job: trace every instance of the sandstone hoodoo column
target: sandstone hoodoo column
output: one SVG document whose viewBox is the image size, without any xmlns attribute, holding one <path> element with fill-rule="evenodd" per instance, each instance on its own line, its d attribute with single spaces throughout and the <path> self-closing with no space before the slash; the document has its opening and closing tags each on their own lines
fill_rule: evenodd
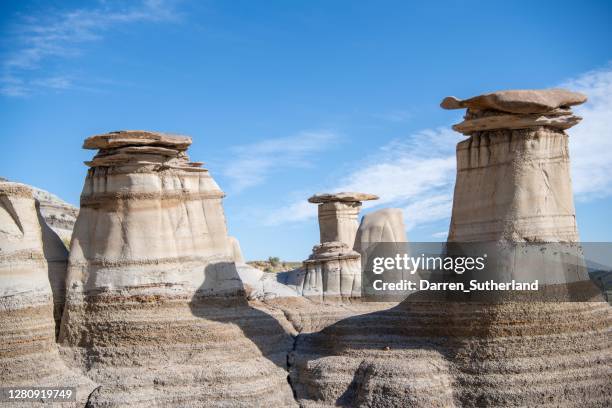
<svg viewBox="0 0 612 408">
<path fill-rule="evenodd" d="M 361 293 L 361 263 L 359 253 L 353 250 L 358 227 L 358 217 L 362 201 L 379 199 L 376 195 L 350 192 L 343 192 L 334 194 L 318 194 L 307 199 L 311 203 L 318 204 L 318 214 L 320 233 L 320 244 L 313 247 L 313 254 L 303 264 L 298 281 L 298 287 L 303 295 L 312 298 L 340 298 L 359 297 Z"/>
<path fill-rule="evenodd" d="M 579 239 L 572 193 L 567 129 L 581 121 L 569 108 L 587 101 L 585 95 L 559 89 L 502 91 L 462 100 L 449 96 L 440 105 L 446 109 L 468 108 L 464 120 L 452 128 L 470 137 L 457 145 L 457 174 L 449 239 L 452 243 L 487 242 L 496 244 L 498 260 L 487 272 L 487 277 L 501 283 L 515 278 L 518 282 L 531 282 L 538 278 L 541 284 L 567 284 L 588 279 L 579 251 L 573 252 Z M 603 406 L 612 392 L 609 369 L 612 363 L 610 336 L 611 309 L 605 302 L 518 301 L 495 304 L 460 304 L 464 316 L 473 315 L 471 327 L 454 351 L 457 384 L 462 384 L 455 394 L 461 403 L 467 405 L 535 406 L 544 404 L 573 406 L 582 405 Z"/>
<path fill-rule="evenodd" d="M 359 226 L 358 217 L 363 201 L 378 200 L 378 196 L 371 194 L 348 192 L 343 192 L 334 194 L 320 194 L 314 195 L 307 200 L 311 203 L 318 204 L 318 217 L 320 232 L 320 243 L 339 241 L 345 243 L 349 248 L 353 248 L 357 231 Z"/>
<path fill-rule="evenodd" d="M 61 360 L 55 340 L 54 295 L 63 300 L 62 286 L 65 278 L 67 254 L 59 237 L 46 225 L 37 210 L 32 191 L 29 187 L 16 183 L 0 182 L 0 383 L 4 387 L 60 386 L 77 387 L 77 402 L 67 406 L 84 406 L 90 393 L 95 387 L 94 383 L 80 374 L 69 369 Z M 5 402 L 6 406 L 14 406 L 13 402 Z"/>
<path fill-rule="evenodd" d="M 531 90 L 503 91 L 462 100 L 451 97 L 445 98 L 441 105 L 445 109 L 468 108 L 464 121 L 454 126 L 453 129 L 470 137 L 457 145 L 457 176 L 449 241 L 467 242 L 508 240 L 513 242 L 526 241 L 553 242 L 575 242 L 578 238 L 571 184 L 567 134 L 563 131 L 578 123 L 581 119 L 571 112 L 570 107 L 584 102 L 587 98 L 581 94 L 557 89 L 547 90 Z"/>
<path fill-rule="evenodd" d="M 92 406 L 149 406 L 169 407 L 215 405 L 236 406 L 283 406 L 295 403 L 286 378 L 286 351 L 292 347 L 292 339 L 273 317 L 248 304 L 234 262 L 236 255 L 227 231 L 222 205 L 224 194 L 201 163 L 189 161 L 186 151 L 192 138 L 145 131 L 119 131 L 87 138 L 83 147 L 100 150 L 91 161 L 81 197 L 81 209 L 74 229 L 68 268 L 67 301 L 59 337 L 68 355 L 102 386 L 89 398 Z"/>
</svg>

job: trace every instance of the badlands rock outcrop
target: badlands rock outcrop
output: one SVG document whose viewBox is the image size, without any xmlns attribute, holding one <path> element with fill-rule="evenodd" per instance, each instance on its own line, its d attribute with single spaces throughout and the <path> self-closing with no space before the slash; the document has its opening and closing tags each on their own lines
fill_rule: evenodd
<svg viewBox="0 0 612 408">
<path fill-rule="evenodd" d="M 318 217 L 321 243 L 338 241 L 346 244 L 349 248 L 353 248 L 357 231 L 359 226 L 358 217 L 363 201 L 376 200 L 380 197 L 372 194 L 349 192 L 317 194 L 308 199 L 309 203 L 318 204 Z"/>
<path fill-rule="evenodd" d="M 74 226 L 78 213 L 78 209 L 52 193 L 36 187 L 29 186 L 32 192 L 34 198 L 38 203 L 42 217 L 46 223 L 61 239 L 68 247 Z M 0 182 L 10 180 L 0 177 Z"/>
<path fill-rule="evenodd" d="M 373 244 L 382 243 L 396 243 L 400 245 L 407 242 L 406 228 L 404 223 L 402 210 L 394 208 L 386 208 L 369 213 L 363 216 L 357 232 L 354 244 L 354 250 L 360 253 L 363 258 L 367 251 Z"/>
<path fill-rule="evenodd" d="M 292 385 L 301 406 L 400 406 L 404 407 L 497 406 L 608 406 L 612 392 L 610 369 L 612 362 L 612 310 L 608 304 L 594 297 L 591 301 L 573 302 L 508 301 L 493 303 L 463 302 L 441 303 L 417 296 L 389 309 L 347 317 L 325 327 L 299 336 L 290 357 Z M 516 127 L 517 120 L 504 118 L 492 129 L 489 122 L 476 130 L 469 126 L 469 138 L 457 146 L 458 169 L 449 241 L 458 242 L 483 240 L 510 243 L 518 241 L 573 242 L 578 239 L 572 198 L 566 135 L 562 127 L 538 120 Z M 443 107 L 467 107 L 466 123 L 481 117 L 517 115 L 556 116 L 558 108 L 571 117 L 568 107 L 584 101 L 583 95 L 557 90 L 553 91 L 507 91 L 461 101 L 454 98 L 444 100 Z M 562 282 L 565 271 L 560 265 L 556 271 Z M 312 318 L 305 318 L 302 324 L 307 327 Z M 563 126 L 578 120 L 570 117 Z"/>
<path fill-rule="evenodd" d="M 293 272 L 287 283 L 296 288 L 297 292 L 309 298 L 321 300 L 327 298 L 352 298 L 361 296 L 361 262 L 359 253 L 353 250 L 357 233 L 359 227 L 358 220 L 359 212 L 363 201 L 379 199 L 376 195 L 351 192 L 342 192 L 333 194 L 318 194 L 307 199 L 311 203 L 318 204 L 318 217 L 320 233 L 320 244 L 314 246 L 311 256 L 303 262 L 303 267 Z"/>
<path fill-rule="evenodd" d="M 571 184 L 567 134 L 562 131 L 577 123 L 581 119 L 572 114 L 569 107 L 582 102 L 586 99 L 584 95 L 560 90 L 543 90 L 539 91 L 507 91 L 477 97 L 451 104 L 443 102 L 443 107 L 466 106 L 468 110 L 462 123 L 455 125 L 454 129 L 470 137 L 457 145 L 457 178 L 449 240 L 465 242 L 506 240 L 511 241 L 576 242 L 578 237 Z"/>
<path fill-rule="evenodd" d="M 62 240 L 67 245 L 69 245 L 73 230 L 79 210 L 75 207 L 59 198 L 55 195 L 41 189 L 32 187 L 34 199 L 39 202 L 40 210 L 42 216 L 47 224 Z"/>
<path fill-rule="evenodd" d="M 222 204 L 223 193 L 201 163 L 189 161 L 186 151 L 191 142 L 189 137 L 142 131 L 123 131 L 90 137 L 84 144 L 84 148 L 100 150 L 90 162 L 81 198 L 81 208 L 72 238 L 67 281 L 67 299 L 60 335 L 64 355 L 102 386 L 90 396 L 90 405 L 107 407 L 228 406 L 290 406 L 295 403 L 287 379 L 286 356 L 294 343 L 289 333 L 293 327 L 283 327 L 273 312 L 263 311 L 257 303 L 248 303 L 234 262 L 235 254 L 227 233 Z"/>
<path fill-rule="evenodd" d="M 3 387 L 14 386 L 64 386 L 77 388 L 77 400 L 67 406 L 84 406 L 91 391 L 95 388 L 95 384 L 77 372 L 70 369 L 60 359 L 56 342 L 56 320 L 54 314 L 60 312 L 63 305 L 63 282 L 65 278 L 67 253 L 59 237 L 45 224 L 33 195 L 32 189 L 22 184 L 6 182 L 0 182 L 0 375 L 0 383 Z M 3 406 L 16 406 L 13 402 L 0 403 Z"/>
</svg>

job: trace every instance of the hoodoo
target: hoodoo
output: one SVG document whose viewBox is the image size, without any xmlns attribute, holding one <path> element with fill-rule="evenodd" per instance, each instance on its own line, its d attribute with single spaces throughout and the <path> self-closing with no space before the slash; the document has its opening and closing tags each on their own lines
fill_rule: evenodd
<svg viewBox="0 0 612 408">
<path fill-rule="evenodd" d="M 359 226 L 358 218 L 360 209 L 363 201 L 378 200 L 378 196 L 371 194 L 351 192 L 343 192 L 331 194 L 327 193 L 314 195 L 307 200 L 311 203 L 318 204 L 318 217 L 320 232 L 320 243 L 340 241 L 346 244 L 349 248 L 353 248 L 357 231 Z"/>
<path fill-rule="evenodd" d="M 333 194 L 317 194 L 308 199 L 309 203 L 318 204 L 318 217 L 320 233 L 320 244 L 313 247 L 313 251 L 310 257 L 304 261 L 302 269 L 296 270 L 294 278 L 298 292 L 309 298 L 342 298 L 359 297 L 361 293 L 361 263 L 359 253 L 353 250 L 359 225 L 358 221 L 359 211 L 363 201 L 379 199 L 377 195 L 351 192 L 342 192 Z"/>
<path fill-rule="evenodd" d="M 508 240 L 513 242 L 528 241 L 553 242 L 576 242 L 578 238 L 571 185 L 568 140 L 568 136 L 564 131 L 579 122 L 581 118 L 571 112 L 570 106 L 582 103 L 587 99 L 584 95 L 567 91 L 554 89 L 544 90 L 504 91 L 476 97 L 462 101 L 451 97 L 445 99 L 441 106 L 447 109 L 467 107 L 464 121 L 452 127 L 457 131 L 470 137 L 457 144 L 457 175 L 449 240 L 463 242 Z"/>
<path fill-rule="evenodd" d="M 235 247 L 228 235 L 222 205 L 223 193 L 201 163 L 189 161 L 186 151 L 192 138 L 145 131 L 121 131 L 90 137 L 84 143 L 84 148 L 100 150 L 86 165 L 90 166 L 81 197 L 81 207 L 74 231 L 69 260 L 67 302 L 59 338 L 72 359 L 102 386 L 91 395 L 90 402 L 96 406 L 195 406 L 208 405 L 231 406 L 289 406 L 295 403 L 286 378 L 286 353 L 292 346 L 292 339 L 274 317 L 247 302 L 234 262 L 236 258 Z"/>
<path fill-rule="evenodd" d="M 0 277 L 0 383 L 4 387 L 76 387 L 76 401 L 66 406 L 84 406 L 90 393 L 96 386 L 93 382 L 67 367 L 61 359 L 55 342 L 54 299 L 57 304 L 56 313 L 61 311 L 67 256 L 66 251 L 60 238 L 46 225 L 34 200 L 32 190 L 27 186 L 18 183 L 0 182 Z M 0 402 L 2 406 L 14 406 L 13 402 Z"/>
</svg>

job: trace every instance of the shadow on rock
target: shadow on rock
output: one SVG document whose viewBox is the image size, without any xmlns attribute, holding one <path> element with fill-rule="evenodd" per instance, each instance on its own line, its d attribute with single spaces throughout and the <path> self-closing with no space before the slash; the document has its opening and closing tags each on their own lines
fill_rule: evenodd
<svg viewBox="0 0 612 408">
<path fill-rule="evenodd" d="M 256 302 L 250 303 L 247 299 L 244 286 L 233 263 L 227 261 L 208 265 L 205 269 L 205 277 L 204 281 L 191 300 L 189 305 L 193 315 L 200 318 L 235 326 L 254 344 L 264 357 L 283 369 L 287 371 L 287 353 L 293 349 L 294 339 L 287 327 L 283 327 L 270 311 L 264 311 L 258 308 Z M 282 318 L 282 312 L 279 312 L 279 318 Z"/>
</svg>

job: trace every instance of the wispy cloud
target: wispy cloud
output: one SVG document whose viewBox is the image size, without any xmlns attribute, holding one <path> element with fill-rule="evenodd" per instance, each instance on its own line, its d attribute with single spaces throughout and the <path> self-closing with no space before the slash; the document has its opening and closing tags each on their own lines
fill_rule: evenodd
<svg viewBox="0 0 612 408">
<path fill-rule="evenodd" d="M 403 141 L 394 141 L 382 147 L 377 153 L 366 159 L 362 166 L 346 175 L 338 184 L 330 186 L 329 191 L 359 191 L 377 194 L 382 198 L 378 201 L 365 202 L 365 207 L 391 206 L 403 209 L 407 230 L 426 224 L 450 219 L 456 167 L 454 149 L 461 136 L 451 130 L 450 127 L 424 130 L 408 137 Z M 585 201 L 612 195 L 612 128 L 610 124 L 612 116 L 612 67 L 583 74 L 560 85 L 565 88 L 586 93 L 590 99 L 588 103 L 573 109 L 585 119 L 580 124 L 569 130 L 573 188 L 577 200 Z M 316 207 L 304 199 L 290 203 L 272 212 L 264 221 L 271 224 L 281 224 L 308 220 L 316 216 Z M 447 231 L 431 235 L 435 238 L 445 238 Z"/>
<path fill-rule="evenodd" d="M 76 9 L 64 11 L 45 10 L 44 14 L 24 16 L 12 32 L 4 33 L 13 45 L 3 57 L 0 81 L 0 93 L 6 96 L 24 96 L 39 88 L 64 89 L 71 89 L 75 87 L 72 80 L 64 73 L 56 76 L 41 78 L 38 72 L 42 70 L 49 60 L 74 57 L 80 55 L 84 43 L 102 39 L 105 33 L 116 25 L 140 22 L 156 22 L 177 20 L 178 16 L 171 2 L 160 0 L 144 0 L 138 3 L 128 3 L 100 2 L 97 7 Z"/>
<path fill-rule="evenodd" d="M 230 179 L 230 189 L 234 192 L 239 192 L 245 189 L 261 184 L 270 174 L 292 168 L 309 167 L 312 163 L 310 155 L 327 149 L 339 140 L 339 136 L 331 131 L 323 130 L 319 131 L 304 131 L 288 137 L 268 139 L 254 143 L 232 147 L 233 159 L 222 171 L 224 175 Z"/>
<path fill-rule="evenodd" d="M 447 229 L 446 231 L 442 231 L 431 234 L 432 239 L 433 238 L 440 239 L 444 239 L 448 237 L 448 235 L 449 231 Z"/>
<path fill-rule="evenodd" d="M 612 195 L 612 66 L 607 67 L 609 68 L 588 72 L 561 85 L 565 88 L 585 93 L 589 98 L 586 104 L 574 108 L 575 112 L 583 117 L 583 121 L 575 127 L 568 130 L 570 137 L 570 152 L 572 167 L 572 174 L 573 188 L 578 201 L 586 201 Z"/>
<path fill-rule="evenodd" d="M 381 198 L 377 201 L 366 202 L 364 207 L 381 206 L 392 206 L 404 209 L 406 224 L 409 229 L 421 224 L 443 219 L 449 217 L 452 201 L 452 192 L 455 170 L 454 148 L 459 136 L 446 128 L 422 130 L 402 141 L 395 140 L 381 147 L 377 153 L 368 158 L 355 170 L 347 175 L 336 186 L 331 186 L 328 190 L 333 192 L 344 191 L 356 191 L 378 194 Z M 273 224 L 302 221 L 316 216 L 316 207 L 302 199 L 271 213 L 267 221 Z"/>
</svg>

